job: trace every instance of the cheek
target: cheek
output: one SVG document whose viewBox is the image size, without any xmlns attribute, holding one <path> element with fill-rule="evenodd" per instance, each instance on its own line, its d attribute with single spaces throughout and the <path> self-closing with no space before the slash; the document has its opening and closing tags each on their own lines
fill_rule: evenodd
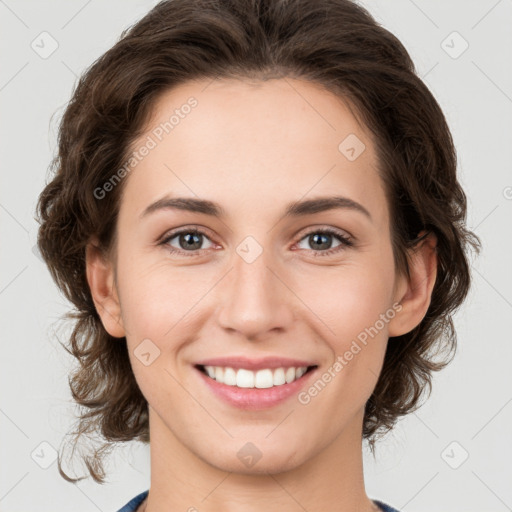
<svg viewBox="0 0 512 512">
<path fill-rule="evenodd" d="M 318 272 L 314 280 L 310 280 L 309 291 L 307 303 L 314 313 L 313 321 L 331 352 L 331 359 L 318 375 L 318 379 L 298 397 L 300 403 L 315 408 L 315 414 L 311 416 L 321 424 L 330 425 L 333 432 L 367 402 L 375 387 L 384 357 L 388 338 L 387 326 L 389 321 L 397 313 L 389 304 L 394 277 L 392 260 L 384 261 L 369 265 L 338 268 L 330 274 Z"/>
<path fill-rule="evenodd" d="M 119 285 L 123 318 L 128 335 L 132 335 L 154 339 L 157 344 L 171 333 L 173 329 L 183 329 L 183 325 L 188 321 L 187 316 L 193 313 L 193 307 L 209 289 L 208 283 L 197 267 L 193 269 L 182 267 L 171 268 L 169 262 L 160 260 L 156 265 L 142 259 L 131 258 L 119 263 Z M 193 278 L 191 272 L 195 272 Z"/>
<path fill-rule="evenodd" d="M 317 268 L 296 278 L 298 293 L 314 314 L 325 325 L 322 331 L 326 333 L 326 339 L 333 339 L 333 348 L 342 348 L 361 332 L 374 325 L 389 308 L 394 282 L 394 274 L 391 260 L 389 261 L 375 261 L 368 264 L 354 263 L 337 267 Z"/>
<path fill-rule="evenodd" d="M 193 326 L 195 306 L 208 289 L 207 284 L 202 281 L 192 281 L 188 275 L 179 268 L 171 269 L 165 264 L 150 265 L 134 258 L 119 264 L 119 285 L 123 319 L 126 329 L 126 336 L 132 368 L 139 387 L 148 402 L 157 409 L 166 406 L 164 402 L 170 396 L 181 396 L 182 389 L 175 384 L 173 377 L 177 377 L 173 369 L 181 346 L 185 344 L 189 335 L 195 332 Z"/>
</svg>

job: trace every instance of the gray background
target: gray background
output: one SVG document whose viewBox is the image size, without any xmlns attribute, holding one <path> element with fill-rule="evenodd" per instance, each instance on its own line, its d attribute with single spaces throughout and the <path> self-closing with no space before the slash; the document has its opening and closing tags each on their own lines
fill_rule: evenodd
<svg viewBox="0 0 512 512">
<path fill-rule="evenodd" d="M 442 106 L 453 133 L 460 161 L 460 179 L 469 197 L 469 224 L 483 240 L 482 256 L 473 263 L 474 286 L 464 308 L 455 316 L 460 348 L 452 365 L 434 377 L 433 394 L 423 407 L 400 422 L 395 429 L 377 448 L 377 462 L 365 451 L 365 477 L 368 496 L 384 500 L 405 512 L 463 511 L 467 512 L 512 510 L 512 379 L 511 364 L 512 274 L 511 270 L 512 164 L 512 0 L 449 1 L 405 0 L 365 0 L 362 4 L 406 45 L 422 76 Z M 155 0 L 77 1 L 0 0 L 0 33 L 2 53 L 0 67 L 0 144 L 1 148 L 0 227 L 0 298 L 2 339 L 0 417 L 0 511 L 113 511 L 149 486 L 149 448 L 136 443 L 118 447 L 107 468 L 110 483 L 100 487 L 90 479 L 74 485 L 60 478 L 53 456 L 73 424 L 74 408 L 66 381 L 72 360 L 57 343 L 57 335 L 63 342 L 69 329 L 56 322 L 68 307 L 52 281 L 45 266 L 33 251 L 38 227 L 33 217 L 36 200 L 45 183 L 48 165 L 56 149 L 56 128 L 77 76 L 116 41 L 121 32 L 156 4 Z M 40 33 L 46 30 L 59 46 L 49 57 L 40 53 L 51 48 L 51 40 Z"/>
</svg>

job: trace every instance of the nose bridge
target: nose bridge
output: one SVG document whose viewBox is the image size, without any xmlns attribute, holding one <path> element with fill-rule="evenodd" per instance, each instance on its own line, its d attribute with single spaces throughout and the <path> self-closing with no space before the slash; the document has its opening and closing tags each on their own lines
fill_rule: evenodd
<svg viewBox="0 0 512 512">
<path fill-rule="evenodd" d="M 264 336 L 269 330 L 287 328 L 292 320 L 292 313 L 289 293 L 283 283 L 276 277 L 271 256 L 271 250 L 264 250 L 252 240 L 247 240 L 240 244 L 233 258 L 233 266 L 222 299 L 219 316 L 219 322 L 224 329 L 237 331 L 249 339 Z"/>
</svg>

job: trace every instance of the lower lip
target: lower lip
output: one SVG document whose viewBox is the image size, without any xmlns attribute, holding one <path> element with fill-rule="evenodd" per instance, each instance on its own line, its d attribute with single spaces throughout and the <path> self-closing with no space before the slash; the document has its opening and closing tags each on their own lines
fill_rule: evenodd
<svg viewBox="0 0 512 512">
<path fill-rule="evenodd" d="M 199 374 L 203 380 L 215 394 L 229 404 L 241 409 L 252 410 L 266 409 L 277 405 L 285 401 L 292 396 L 297 394 L 307 383 L 313 374 L 316 372 L 317 368 L 310 370 L 301 377 L 293 382 L 269 388 L 241 388 L 220 383 L 206 375 L 199 368 L 194 368 Z"/>
</svg>

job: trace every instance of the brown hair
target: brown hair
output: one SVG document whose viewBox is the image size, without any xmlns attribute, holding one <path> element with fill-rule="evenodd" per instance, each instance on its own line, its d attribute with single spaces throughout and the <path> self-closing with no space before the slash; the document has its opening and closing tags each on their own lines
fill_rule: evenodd
<svg viewBox="0 0 512 512">
<path fill-rule="evenodd" d="M 66 316 L 76 321 L 67 350 L 80 364 L 69 381 L 73 399 L 83 408 L 74 437 L 75 446 L 82 435 L 100 434 L 102 446 L 82 458 L 95 482 L 105 482 L 102 459 L 115 442 L 134 440 L 149 442 L 148 405 L 137 384 L 130 366 L 126 343 L 109 335 L 103 326 L 92 299 L 85 272 L 85 248 L 94 235 L 107 255 L 115 244 L 116 221 L 124 180 L 99 201 L 93 192 L 104 185 L 124 163 L 136 138 L 140 136 L 158 95 L 185 81 L 203 78 L 242 78 L 254 80 L 289 77 L 316 82 L 353 106 L 355 114 L 373 132 L 390 210 L 393 248 L 397 270 L 408 273 L 407 251 L 421 241 L 420 232 L 435 233 L 437 238 L 438 272 L 430 306 L 419 326 L 388 344 L 384 365 L 374 391 L 365 408 L 363 435 L 373 452 L 376 438 L 391 430 L 398 418 L 418 408 L 424 390 L 431 392 L 431 372 L 444 368 L 454 354 L 457 342 L 451 316 L 469 292 L 470 278 L 468 257 L 470 246 L 478 252 L 481 244 L 475 234 L 465 228 L 466 198 L 456 176 L 456 153 L 446 120 L 436 100 L 416 73 L 411 57 L 397 38 L 378 24 L 365 9 L 348 0 L 163 0 L 133 26 L 123 32 L 118 42 L 91 65 L 79 80 L 59 126 L 58 153 L 50 166 L 57 171 L 41 193 L 37 207 L 40 225 L 38 246 L 55 282 L 77 309 Z M 63 473 L 59 454 L 59 471 L 68 481 L 80 481 Z"/>
</svg>

